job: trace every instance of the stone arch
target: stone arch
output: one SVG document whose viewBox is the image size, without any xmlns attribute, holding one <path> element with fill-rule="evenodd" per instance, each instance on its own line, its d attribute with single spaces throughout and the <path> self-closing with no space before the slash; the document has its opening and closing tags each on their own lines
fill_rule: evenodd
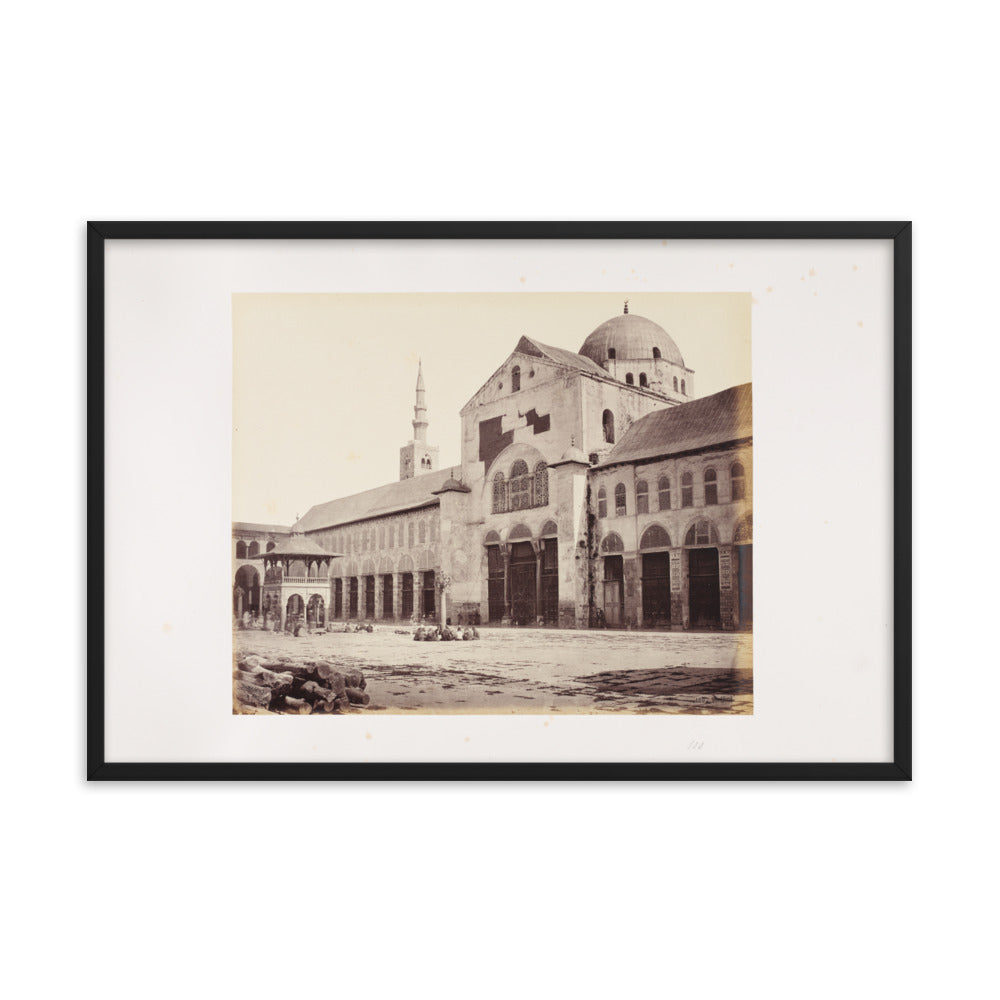
<svg viewBox="0 0 1000 1000">
<path fill-rule="evenodd" d="M 393 573 L 393 567 L 392 560 L 387 556 L 383 556 L 378 563 L 378 573 L 384 575 Z"/>
<path fill-rule="evenodd" d="M 363 562 L 361 569 L 361 575 L 373 575 L 375 572 L 375 564 L 372 558 L 366 558 Z"/>
<path fill-rule="evenodd" d="M 519 523 L 512 528 L 508 535 L 508 541 L 512 542 L 519 540 L 530 540 L 533 536 L 531 531 L 524 523 Z"/>
<path fill-rule="evenodd" d="M 622 538 L 616 532 L 612 532 L 605 536 L 601 543 L 601 551 L 607 553 L 617 553 L 624 552 L 624 544 Z"/>
<path fill-rule="evenodd" d="M 541 536 L 550 536 L 558 534 L 558 525 L 552 520 L 548 520 L 543 524 L 539 534 Z"/>
<path fill-rule="evenodd" d="M 434 569 L 434 554 L 429 550 L 422 550 L 419 555 L 417 569 L 421 571 L 429 571 Z"/>
<path fill-rule="evenodd" d="M 716 525 L 711 519 L 704 517 L 698 517 L 691 521 L 686 529 L 684 547 L 695 547 L 703 545 L 719 546 L 720 542 L 719 535 Z"/>
<path fill-rule="evenodd" d="M 307 621 L 318 627 L 326 624 L 326 603 L 324 597 L 318 593 L 313 593 L 309 599 L 307 607 Z"/>
<path fill-rule="evenodd" d="M 242 540 L 238 540 L 236 544 L 236 559 L 243 559 L 247 558 L 247 543 Z"/>
<path fill-rule="evenodd" d="M 413 572 L 415 568 L 412 556 L 408 554 L 403 554 L 400 558 L 397 570 L 398 573 Z"/>
<path fill-rule="evenodd" d="M 489 530 L 484 538 L 483 545 L 500 544 L 501 542 L 501 538 L 499 534 L 496 530 Z"/>
<path fill-rule="evenodd" d="M 668 531 L 661 525 L 657 523 L 653 523 L 646 528 L 642 535 L 639 546 L 639 550 L 644 550 L 664 548 L 669 548 L 672 544 Z"/>
</svg>

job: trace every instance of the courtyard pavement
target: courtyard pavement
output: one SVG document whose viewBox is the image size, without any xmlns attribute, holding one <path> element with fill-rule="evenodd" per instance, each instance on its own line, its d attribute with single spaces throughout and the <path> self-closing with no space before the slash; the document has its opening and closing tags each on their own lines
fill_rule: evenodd
<svg viewBox="0 0 1000 1000">
<path fill-rule="evenodd" d="M 292 635 L 254 630 L 234 631 L 234 651 L 257 655 L 323 658 L 337 667 L 357 667 L 363 671 L 372 703 L 364 711 L 438 714 L 599 713 L 752 714 L 752 634 L 529 629 L 481 627 L 479 641 L 415 642 L 410 626 L 397 632 L 392 624 L 375 624 L 375 632 L 335 632 Z"/>
</svg>

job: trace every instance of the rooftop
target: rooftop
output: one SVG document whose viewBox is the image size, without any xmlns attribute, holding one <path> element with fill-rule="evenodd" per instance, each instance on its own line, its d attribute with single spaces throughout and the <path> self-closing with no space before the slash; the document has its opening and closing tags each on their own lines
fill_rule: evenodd
<svg viewBox="0 0 1000 1000">
<path fill-rule="evenodd" d="M 445 483 L 460 472 L 460 466 L 453 466 L 384 485 L 364 492 L 333 500 L 310 508 L 296 524 L 294 530 L 304 532 L 313 531 L 439 503 L 435 492 L 441 490 Z"/>
<path fill-rule="evenodd" d="M 662 457 L 706 448 L 752 437 L 752 383 L 745 383 L 687 403 L 647 414 L 629 428 L 602 463 L 601 467 Z"/>
</svg>

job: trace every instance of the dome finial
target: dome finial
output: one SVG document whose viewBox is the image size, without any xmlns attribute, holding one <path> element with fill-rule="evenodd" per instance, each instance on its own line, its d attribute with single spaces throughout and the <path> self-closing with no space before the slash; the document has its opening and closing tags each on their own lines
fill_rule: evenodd
<svg viewBox="0 0 1000 1000">
<path fill-rule="evenodd" d="M 628 300 L 627 298 L 624 302 L 624 314 L 628 315 Z"/>
</svg>

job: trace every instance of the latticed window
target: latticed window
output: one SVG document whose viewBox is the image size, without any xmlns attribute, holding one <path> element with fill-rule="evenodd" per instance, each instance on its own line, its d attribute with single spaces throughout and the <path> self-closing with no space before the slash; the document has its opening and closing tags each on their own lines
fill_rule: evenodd
<svg viewBox="0 0 1000 1000">
<path fill-rule="evenodd" d="M 705 505 L 713 505 L 718 503 L 717 479 L 717 475 L 714 469 L 710 468 L 705 471 L 704 475 Z"/>
<path fill-rule="evenodd" d="M 620 483 L 615 486 L 615 508 L 617 517 L 622 517 L 626 515 L 626 490 L 624 484 Z"/>
<path fill-rule="evenodd" d="M 493 513 L 502 513 L 506 511 L 506 486 L 503 473 L 498 471 L 494 476 L 493 485 L 493 500 L 492 509 Z"/>
<path fill-rule="evenodd" d="M 731 483 L 731 495 L 733 500 L 741 500 L 745 498 L 746 492 L 744 467 L 739 463 L 734 463 L 731 467 L 730 473 Z"/>
<path fill-rule="evenodd" d="M 598 495 L 598 518 L 607 518 L 607 495 L 605 487 L 601 486 L 599 490 Z"/>
<path fill-rule="evenodd" d="M 693 478 L 692 473 L 687 472 L 682 475 L 681 482 L 681 507 L 693 507 Z"/>
<path fill-rule="evenodd" d="M 640 514 L 649 512 L 649 508 L 648 485 L 646 481 L 639 481 L 636 485 L 636 511 Z"/>
<path fill-rule="evenodd" d="M 510 484 L 511 510 L 515 511 L 528 509 L 532 506 L 531 499 L 532 478 L 529 472 L 527 464 L 522 460 L 517 460 L 511 469 Z"/>
<path fill-rule="evenodd" d="M 671 495 L 670 479 L 665 476 L 661 476 L 658 481 L 658 506 L 661 511 L 670 509 L 671 503 Z"/>
<path fill-rule="evenodd" d="M 546 463 L 541 462 L 536 465 L 534 475 L 534 505 L 539 507 L 547 505 L 549 501 L 548 490 L 548 475 Z"/>
<path fill-rule="evenodd" d="M 689 546 L 696 545 L 701 545 L 718 544 L 718 535 L 711 522 L 706 519 L 702 519 L 691 526 L 688 530 L 685 540 L 685 544 Z"/>
</svg>

